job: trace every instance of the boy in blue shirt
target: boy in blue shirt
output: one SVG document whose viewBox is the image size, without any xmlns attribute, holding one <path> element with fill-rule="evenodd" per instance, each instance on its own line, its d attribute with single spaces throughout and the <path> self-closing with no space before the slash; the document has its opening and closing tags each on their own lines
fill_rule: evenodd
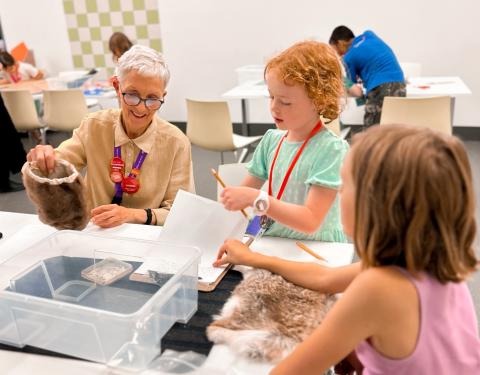
<svg viewBox="0 0 480 375">
<path fill-rule="evenodd" d="M 350 29 L 345 26 L 338 26 L 333 31 L 329 41 L 330 45 L 343 57 L 350 78 L 355 82 L 361 80 L 366 90 L 366 103 L 364 119 L 364 124 L 366 127 L 379 123 L 384 97 L 389 96 L 406 97 L 406 87 L 403 73 L 396 57 L 391 48 L 373 32 L 369 30 L 356 37 Z"/>
</svg>

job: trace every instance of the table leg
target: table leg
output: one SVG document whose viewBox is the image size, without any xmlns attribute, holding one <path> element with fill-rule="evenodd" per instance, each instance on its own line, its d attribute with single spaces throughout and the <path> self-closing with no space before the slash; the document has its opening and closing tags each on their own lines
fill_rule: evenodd
<svg viewBox="0 0 480 375">
<path fill-rule="evenodd" d="M 452 132 L 453 134 L 454 117 L 455 101 L 456 98 L 453 95 L 451 98 L 451 120 Z"/>
<path fill-rule="evenodd" d="M 242 118 L 242 135 L 247 136 L 249 135 L 248 120 L 248 104 L 247 99 L 242 98 L 241 100 Z"/>
</svg>

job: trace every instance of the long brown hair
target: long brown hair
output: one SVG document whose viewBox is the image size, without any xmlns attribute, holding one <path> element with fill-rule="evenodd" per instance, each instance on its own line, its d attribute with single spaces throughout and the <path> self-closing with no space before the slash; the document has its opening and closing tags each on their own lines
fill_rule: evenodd
<svg viewBox="0 0 480 375">
<path fill-rule="evenodd" d="M 461 141 L 457 138 L 426 129 L 399 125 L 383 125 L 370 128 L 365 132 L 354 137 L 351 157 L 353 182 L 355 187 L 355 220 L 354 241 L 359 255 L 365 267 L 388 265 L 398 265 L 415 274 L 420 271 L 426 271 L 442 282 L 462 280 L 476 269 L 477 261 L 473 247 L 476 232 L 474 195 L 471 170 L 466 151 Z"/>
<path fill-rule="evenodd" d="M 338 57 L 333 49 L 328 44 L 312 41 L 303 41 L 295 44 L 282 52 L 268 61 L 265 70 L 265 74 L 270 70 L 275 69 L 279 79 L 288 85 L 298 84 L 304 87 L 308 96 L 313 102 L 319 114 L 325 118 L 332 120 L 338 118 L 340 111 L 340 99 L 344 92 L 341 66 Z"/>
</svg>

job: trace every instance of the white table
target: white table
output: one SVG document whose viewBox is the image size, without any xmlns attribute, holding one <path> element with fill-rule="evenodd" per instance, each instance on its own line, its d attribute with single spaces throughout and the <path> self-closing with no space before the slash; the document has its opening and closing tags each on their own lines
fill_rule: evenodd
<svg viewBox="0 0 480 375">
<path fill-rule="evenodd" d="M 118 373 L 103 364 L 16 352 L 0 351 L 0 373 L 23 374 L 27 373 L 44 374 L 63 373 L 67 371 L 70 375 L 79 374 L 113 374 Z M 2 262 L 55 231 L 56 230 L 41 223 L 36 215 L 15 213 L 0 211 L 0 230 L 3 234 L 0 244 L 0 262 Z M 268 374 L 272 367 L 272 364 L 254 362 L 238 357 L 227 347 L 223 345 L 214 345 L 202 368 L 205 374 L 229 374 L 233 375 L 250 374 Z M 293 240 L 274 238 L 265 238 L 252 244 L 252 249 L 267 254 L 273 254 L 292 260 L 315 261 L 310 255 L 296 248 Z M 125 224 L 116 228 L 104 229 L 89 224 L 84 231 L 90 233 L 102 234 L 108 236 L 119 236 L 152 240 L 156 240 L 161 232 L 161 227 L 130 224 Z M 348 244 L 330 244 L 315 242 L 303 241 L 327 259 L 329 264 L 333 266 L 338 266 L 351 263 L 353 256 L 353 246 Z M 163 374 L 153 368 L 142 372 L 142 374 Z"/>
<path fill-rule="evenodd" d="M 407 86 L 407 97 L 451 96 L 452 100 L 452 118 L 453 118 L 455 98 L 459 96 L 472 95 L 470 90 L 460 77 L 454 76 L 443 76 L 439 77 L 410 77 Z M 248 135 L 248 99 L 269 98 L 268 88 L 263 80 L 252 80 L 238 85 L 222 94 L 222 97 L 229 99 L 240 99 L 242 108 L 242 134 Z M 347 125 L 362 124 L 363 122 L 364 106 L 356 106 L 355 98 L 348 98 L 345 108 L 341 115 L 341 122 Z"/>
</svg>

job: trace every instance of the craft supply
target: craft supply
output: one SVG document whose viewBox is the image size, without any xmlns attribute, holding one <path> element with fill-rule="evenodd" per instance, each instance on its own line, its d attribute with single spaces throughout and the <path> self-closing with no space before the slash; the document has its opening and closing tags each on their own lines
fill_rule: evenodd
<svg viewBox="0 0 480 375">
<path fill-rule="evenodd" d="M 223 188 L 226 188 L 226 185 L 218 174 L 216 170 L 212 168 L 211 171 L 212 174 L 218 182 Z M 249 217 L 247 213 L 246 213 L 244 209 L 242 209 L 240 210 L 245 217 L 245 218 L 249 219 Z"/>
<path fill-rule="evenodd" d="M 323 261 L 327 262 L 327 260 L 321 256 L 316 253 L 311 249 L 301 242 L 297 241 L 296 244 L 298 247 L 311 255 L 316 258 Z"/>
<path fill-rule="evenodd" d="M 97 262 L 91 266 L 81 271 L 81 276 L 95 283 L 103 286 L 111 284 L 116 281 L 127 275 L 131 272 L 133 268 L 131 264 L 118 260 L 114 258 L 107 258 L 103 260 L 98 262 Z"/>
</svg>

